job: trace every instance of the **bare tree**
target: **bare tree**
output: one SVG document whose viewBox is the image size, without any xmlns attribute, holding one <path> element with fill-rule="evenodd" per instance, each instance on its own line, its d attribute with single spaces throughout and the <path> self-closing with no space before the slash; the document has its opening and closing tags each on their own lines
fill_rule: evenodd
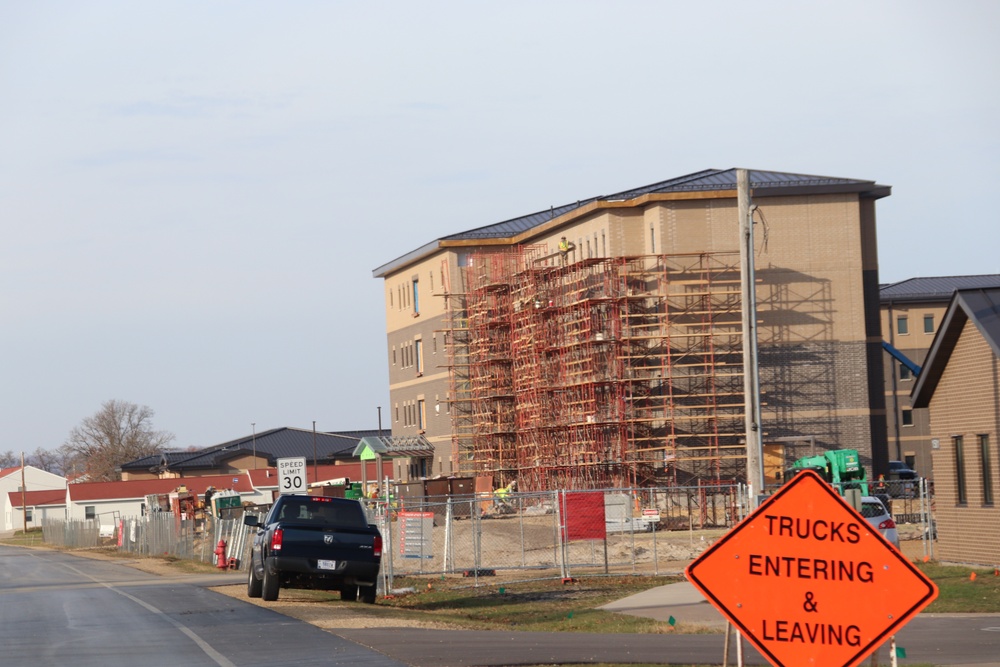
<svg viewBox="0 0 1000 667">
<path fill-rule="evenodd" d="M 79 426 L 73 428 L 64 446 L 82 462 L 91 481 L 112 481 L 120 479 L 119 466 L 133 460 L 162 452 L 174 437 L 172 433 L 152 430 L 153 409 L 120 400 L 110 400 L 105 402 L 97 413 L 83 420 Z"/>
<path fill-rule="evenodd" d="M 20 465 L 20 458 L 11 449 L 3 453 L 0 453 L 0 468 L 5 468 L 14 467 Z"/>
</svg>

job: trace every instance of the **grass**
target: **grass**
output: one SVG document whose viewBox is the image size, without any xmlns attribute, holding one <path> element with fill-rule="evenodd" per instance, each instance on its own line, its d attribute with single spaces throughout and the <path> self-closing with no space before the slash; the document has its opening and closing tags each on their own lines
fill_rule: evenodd
<svg viewBox="0 0 1000 667">
<path fill-rule="evenodd" d="M 396 590 L 412 588 L 413 592 L 384 598 L 378 604 L 419 614 L 427 619 L 470 629 L 551 632 L 591 632 L 633 634 L 653 633 L 660 634 L 678 632 L 677 626 L 655 620 L 608 612 L 597 609 L 601 605 L 653 587 L 675 582 L 677 578 L 659 577 L 595 577 L 564 584 L 559 579 L 524 582 L 497 582 L 488 586 L 471 587 L 467 580 L 452 578 L 430 579 L 424 578 L 396 578 Z"/>
<path fill-rule="evenodd" d="M 993 568 L 983 568 L 952 566 L 945 566 L 931 562 L 918 564 L 919 568 L 936 583 L 939 589 L 939 596 L 925 611 L 936 613 L 1000 613 L 1000 577 Z"/>
</svg>

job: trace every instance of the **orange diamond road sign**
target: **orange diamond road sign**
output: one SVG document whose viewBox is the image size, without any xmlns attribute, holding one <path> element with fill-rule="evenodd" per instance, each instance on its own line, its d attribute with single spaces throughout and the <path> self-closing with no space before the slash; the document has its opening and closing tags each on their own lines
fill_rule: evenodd
<svg viewBox="0 0 1000 667">
<path fill-rule="evenodd" d="M 850 667 L 856 665 L 938 596 L 937 587 L 814 472 L 801 472 L 687 567 L 686 576 L 756 647 L 774 666 Z"/>
</svg>

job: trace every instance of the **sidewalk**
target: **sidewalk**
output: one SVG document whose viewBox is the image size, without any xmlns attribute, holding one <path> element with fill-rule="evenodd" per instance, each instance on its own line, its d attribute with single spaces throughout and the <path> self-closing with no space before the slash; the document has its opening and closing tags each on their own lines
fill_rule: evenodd
<svg viewBox="0 0 1000 667">
<path fill-rule="evenodd" d="M 691 583 L 684 581 L 650 589 L 600 607 L 602 610 L 649 618 L 669 623 L 671 616 L 678 625 L 691 626 L 699 626 L 715 629 L 725 629 L 726 620 L 694 587 Z"/>
</svg>

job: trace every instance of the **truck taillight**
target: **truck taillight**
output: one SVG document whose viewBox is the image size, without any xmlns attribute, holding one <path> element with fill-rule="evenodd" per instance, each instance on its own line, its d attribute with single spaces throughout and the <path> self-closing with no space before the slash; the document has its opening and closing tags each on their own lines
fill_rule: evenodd
<svg viewBox="0 0 1000 667">
<path fill-rule="evenodd" d="M 382 553 L 383 545 L 381 536 L 375 536 L 373 546 L 373 553 L 375 557 L 381 557 Z"/>
<path fill-rule="evenodd" d="M 281 550 L 282 546 L 283 536 L 283 529 L 279 528 L 273 531 L 270 546 L 271 550 L 277 551 Z"/>
</svg>

